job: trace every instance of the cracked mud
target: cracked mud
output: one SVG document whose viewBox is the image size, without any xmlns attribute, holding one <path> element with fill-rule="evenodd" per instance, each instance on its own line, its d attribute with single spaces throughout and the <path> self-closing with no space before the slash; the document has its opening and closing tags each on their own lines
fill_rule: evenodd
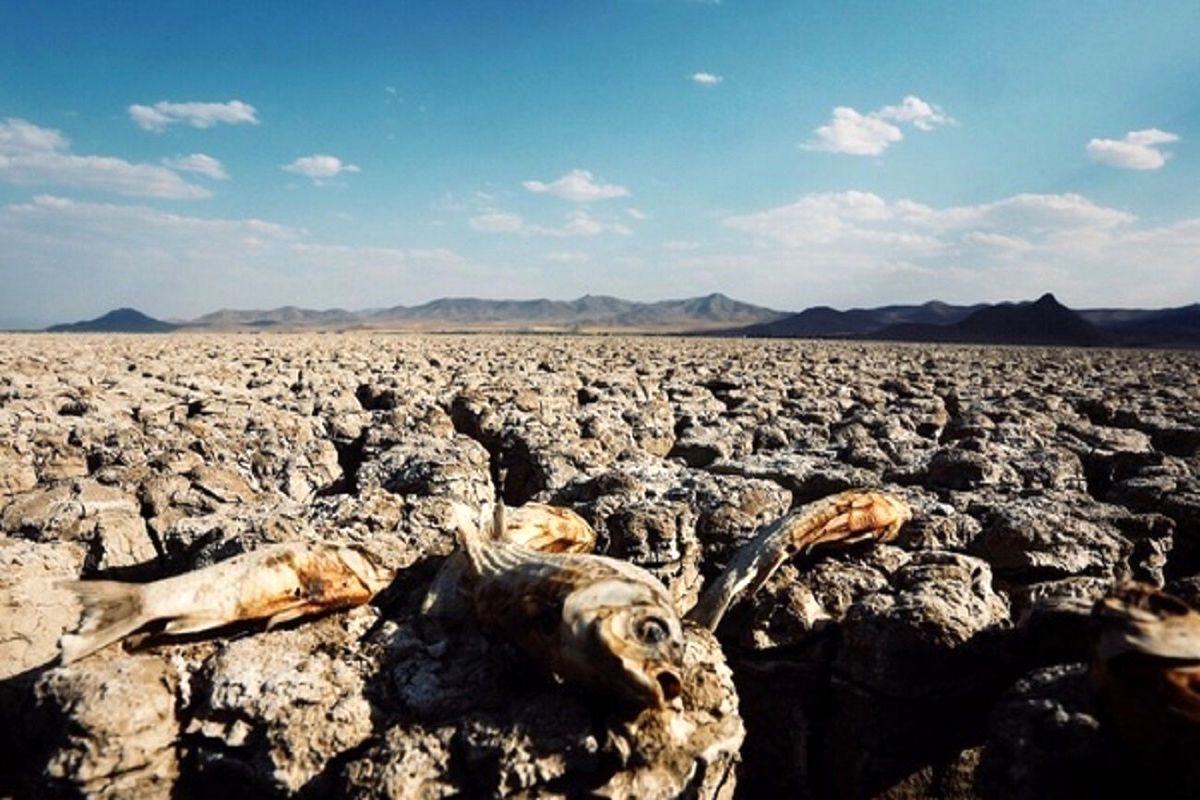
<svg viewBox="0 0 1200 800">
<path fill-rule="evenodd" d="M 0 697 L 5 719 L 0 795 L 125 797 L 276 796 L 572 796 L 1069 797 L 1116 785 L 1131 772 L 1083 681 L 1089 603 L 1128 577 L 1166 586 L 1184 599 L 1200 598 L 1200 355 L 1194 353 L 913 346 L 742 340 L 332 334 L 135 337 L 8 336 L 0 339 Z M 909 501 L 915 516 L 892 544 L 789 560 L 750 601 L 734 607 L 714 637 L 690 632 L 684 709 L 670 718 L 625 718 L 605 699 L 551 683 L 522 663 L 516 651 L 468 626 L 451 631 L 420 616 L 420 597 L 454 543 L 449 501 L 543 502 L 572 507 L 597 529 L 599 551 L 636 562 L 662 579 L 684 610 L 756 528 L 807 502 L 852 486 L 884 487 Z M 116 646 L 67 667 L 56 666 L 57 638 L 77 622 L 79 607 L 54 581 L 77 576 L 148 580 L 187 571 L 272 542 L 297 540 L 363 543 L 400 576 L 372 605 L 265 632 L 253 625 L 181 641 L 152 636 L 127 652 Z"/>
</svg>

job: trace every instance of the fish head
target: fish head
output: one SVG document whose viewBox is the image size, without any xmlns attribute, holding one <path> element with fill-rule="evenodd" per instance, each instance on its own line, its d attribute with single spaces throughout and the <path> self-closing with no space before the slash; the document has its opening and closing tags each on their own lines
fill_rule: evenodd
<svg viewBox="0 0 1200 800">
<path fill-rule="evenodd" d="M 566 660 L 574 664 L 575 677 L 604 687 L 638 706 L 664 707 L 682 694 L 683 681 L 684 632 L 678 613 L 667 599 L 648 587 L 622 577 L 600 581 L 573 594 L 565 603 L 563 616 L 567 634 L 563 642 Z"/>
<path fill-rule="evenodd" d="M 1117 587 L 1093 606 L 1091 622 L 1094 654 L 1101 659 L 1132 652 L 1162 658 L 1200 660 L 1200 614 L 1181 599 L 1147 584 L 1128 582 Z"/>
<path fill-rule="evenodd" d="M 883 492 L 860 492 L 850 491 L 841 496 L 852 495 L 849 506 L 844 513 L 836 517 L 827 527 L 832 539 L 840 539 L 845 545 L 868 541 L 885 542 L 895 539 L 901 529 L 912 517 L 911 507 L 899 497 Z"/>
<path fill-rule="evenodd" d="M 878 537 L 878 541 L 889 541 L 896 538 L 901 528 L 912 519 L 913 513 L 909 504 L 896 496 L 884 493 L 877 493 L 877 500 L 881 508 L 877 515 L 881 531 Z"/>
<path fill-rule="evenodd" d="M 384 566 L 364 548 L 353 545 L 347 545 L 338 548 L 338 557 L 344 567 L 373 595 L 390 585 L 395 576 L 394 572 Z"/>
</svg>

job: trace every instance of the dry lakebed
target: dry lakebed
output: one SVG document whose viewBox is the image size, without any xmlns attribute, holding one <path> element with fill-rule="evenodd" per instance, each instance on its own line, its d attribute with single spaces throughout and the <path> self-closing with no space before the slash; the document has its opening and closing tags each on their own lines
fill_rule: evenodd
<svg viewBox="0 0 1200 800">
<path fill-rule="evenodd" d="M 950 346 L 671 337 L 346 334 L 3 335 L 0 350 L 0 797 L 656 797 L 1069 797 L 1182 792 L 1168 766 L 1151 768 L 1109 727 L 1088 679 L 1090 607 L 1119 583 L 1132 579 L 1163 587 L 1189 604 L 1200 601 L 1200 352 Z M 534 501 L 572 508 L 596 529 L 598 551 L 649 569 L 685 610 L 753 532 L 793 509 L 850 487 L 880 488 L 906 500 L 914 515 L 894 541 L 790 558 L 753 597 L 732 608 L 716 632 L 689 630 L 681 710 L 664 720 L 654 711 L 624 712 L 606 695 L 553 681 L 503 640 L 470 624 L 444 625 L 422 613 L 422 597 L 455 544 L 452 505 Z M 80 607 L 62 579 L 95 578 L 147 581 L 188 572 L 280 541 L 361 545 L 397 576 L 370 604 L 272 628 L 250 623 L 190 637 L 146 635 L 61 667 L 57 640 L 79 623 Z"/>
</svg>

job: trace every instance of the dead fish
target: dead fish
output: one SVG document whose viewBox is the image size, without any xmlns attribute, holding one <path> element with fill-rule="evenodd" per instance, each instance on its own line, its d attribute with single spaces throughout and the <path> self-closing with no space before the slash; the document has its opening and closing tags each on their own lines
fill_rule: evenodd
<svg viewBox="0 0 1200 800">
<path fill-rule="evenodd" d="M 197 633 L 243 620 L 267 619 L 269 627 L 313 613 L 363 604 L 391 581 L 392 576 L 359 547 L 322 544 L 286 543 L 255 550 L 195 571 L 148 583 L 97 580 L 65 581 L 59 584 L 74 591 L 84 608 L 77 631 L 60 638 L 61 661 L 65 664 L 81 659 L 155 621 L 167 621 L 162 631 L 169 634 Z"/>
<path fill-rule="evenodd" d="M 1096 603 L 1093 609 L 1093 625 L 1095 636 L 1095 653 L 1099 659 L 1108 659 L 1124 653 L 1134 653 L 1171 659 L 1200 660 L 1200 614 L 1178 598 L 1146 584 L 1131 582 L 1122 585 Z"/>
<path fill-rule="evenodd" d="M 1200 614 L 1178 598 L 1148 585 L 1132 582 L 1120 586 L 1094 606 L 1092 616 L 1092 651 L 1091 678 L 1109 707 L 1125 711 L 1118 717 L 1143 716 L 1152 712 L 1188 720 L 1194 726 L 1200 726 Z"/>
<path fill-rule="evenodd" d="M 714 631 L 732 603 L 740 597 L 751 597 L 787 558 L 816 547 L 835 544 L 846 545 L 868 541 L 889 541 L 895 537 L 904 523 L 911 519 L 911 508 L 898 497 L 883 492 L 852 489 L 803 506 L 762 529 L 753 539 L 738 550 L 726 568 L 711 585 L 705 588 L 697 604 L 686 616 L 689 620 Z"/>
<path fill-rule="evenodd" d="M 503 506 L 499 504 L 491 521 L 476 522 L 470 510 L 456 505 L 458 534 L 473 579 L 470 591 L 478 620 L 485 626 L 499 633 L 564 681 L 597 688 L 641 707 L 663 707 L 682 693 L 683 625 L 665 587 L 649 573 L 633 564 L 602 556 L 577 553 L 545 554 L 493 535 L 505 529 Z"/>
<path fill-rule="evenodd" d="M 1095 604 L 1091 617 L 1092 653 L 1089 676 L 1097 694 L 1106 724 L 1110 725 L 1129 750 L 1165 787 L 1191 787 L 1183 795 L 1193 797 L 1200 782 L 1200 765 L 1194 756 L 1200 746 L 1200 613 L 1176 597 L 1146 584 L 1126 583 Z"/>
</svg>

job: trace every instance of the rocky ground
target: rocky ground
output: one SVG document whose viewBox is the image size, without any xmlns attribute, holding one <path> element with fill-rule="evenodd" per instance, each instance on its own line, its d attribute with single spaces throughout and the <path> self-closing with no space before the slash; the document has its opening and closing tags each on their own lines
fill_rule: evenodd
<svg viewBox="0 0 1200 800">
<path fill-rule="evenodd" d="M 1110 731 L 1086 681 L 1088 606 L 1115 582 L 1130 577 L 1157 583 L 1194 602 L 1200 591 L 1200 353 L 912 346 L 745 340 L 328 334 L 126 337 L 0 337 L 0 606 L 0 796 L 362 796 L 369 797 L 661 795 L 704 797 L 1075 797 L 1146 784 L 1145 767 Z M 798 505 L 850 486 L 884 486 L 910 501 L 915 517 L 893 544 L 790 561 L 712 636 L 690 631 L 685 707 L 672 715 L 630 715 L 530 670 L 513 650 L 469 626 L 452 630 L 420 615 L 421 595 L 453 544 L 448 500 L 541 501 L 573 507 L 597 528 L 601 550 L 645 566 L 664 580 L 684 609 L 754 529 Z M 55 666 L 57 637 L 77 623 L 79 607 L 54 581 L 77 576 L 148 580 L 193 569 L 274 541 L 363 542 L 399 575 L 373 605 L 267 631 L 253 624 L 211 635 L 108 649 L 67 667 Z"/>
</svg>

